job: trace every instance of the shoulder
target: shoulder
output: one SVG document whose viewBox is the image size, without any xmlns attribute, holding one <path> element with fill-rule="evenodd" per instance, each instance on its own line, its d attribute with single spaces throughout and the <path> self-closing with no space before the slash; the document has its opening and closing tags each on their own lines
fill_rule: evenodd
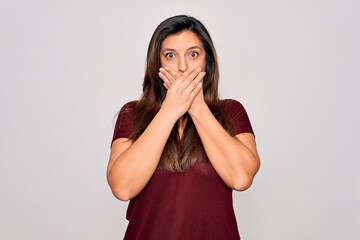
<svg viewBox="0 0 360 240">
<path fill-rule="evenodd" d="M 114 133 L 113 137 L 112 142 L 118 138 L 127 138 L 131 135 L 133 126 L 133 122 L 135 115 L 135 111 L 137 103 L 137 101 L 130 101 L 123 105 L 117 115 L 117 119 L 115 124 Z"/>
<path fill-rule="evenodd" d="M 132 100 L 134 101 L 130 101 L 126 103 L 121 107 L 120 112 L 126 111 L 126 112 L 130 111 L 134 111 L 136 107 L 138 102 L 137 100 Z"/>
<path fill-rule="evenodd" d="M 136 100 L 132 101 L 130 101 L 124 104 L 120 109 L 117 115 L 118 115 L 118 119 L 119 117 L 130 116 L 128 115 L 132 116 L 135 115 L 135 111 L 138 101 Z"/>
<path fill-rule="evenodd" d="M 246 132 L 254 134 L 249 117 L 244 107 L 239 101 L 232 99 L 226 99 L 221 101 L 222 110 L 229 122 L 233 132 L 235 135 Z"/>
<path fill-rule="evenodd" d="M 243 105 L 238 101 L 234 99 L 225 99 L 221 101 L 221 105 L 222 109 L 223 110 L 225 114 L 229 115 L 233 115 L 233 114 L 245 111 L 245 109 Z"/>
<path fill-rule="evenodd" d="M 221 99 L 221 104 L 224 106 L 238 105 L 242 105 L 238 100 L 232 99 L 223 99 L 222 101 Z"/>
<path fill-rule="evenodd" d="M 125 122 L 131 122 L 133 119 L 135 115 L 135 111 L 137 104 L 138 101 L 135 100 L 133 101 L 128 102 L 122 106 L 117 114 L 117 121 L 116 125 L 118 125 Z"/>
</svg>

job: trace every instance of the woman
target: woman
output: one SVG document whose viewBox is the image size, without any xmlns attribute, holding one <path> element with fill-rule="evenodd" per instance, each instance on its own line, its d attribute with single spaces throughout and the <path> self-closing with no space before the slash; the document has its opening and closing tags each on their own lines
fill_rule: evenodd
<svg viewBox="0 0 360 240">
<path fill-rule="evenodd" d="M 246 112 L 242 105 L 234 100 L 218 100 L 218 82 L 219 76 L 216 52 L 209 34 L 203 24 L 193 17 L 181 15 L 168 18 L 158 26 L 151 39 L 147 54 L 147 63 L 143 86 L 143 94 L 139 100 L 125 104 L 120 111 L 115 129 L 107 172 L 107 179 L 113 193 L 118 199 L 125 201 L 130 200 L 126 216 L 129 222 L 124 239 L 240 239 L 232 203 L 232 189 L 240 191 L 249 188 L 260 165 L 253 131 Z"/>
</svg>

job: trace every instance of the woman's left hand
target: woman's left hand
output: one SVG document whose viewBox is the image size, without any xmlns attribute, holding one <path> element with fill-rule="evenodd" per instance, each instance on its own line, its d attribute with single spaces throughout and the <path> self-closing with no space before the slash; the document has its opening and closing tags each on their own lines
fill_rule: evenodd
<svg viewBox="0 0 360 240">
<path fill-rule="evenodd" d="M 164 83 L 164 87 L 167 89 L 169 89 L 174 81 L 175 81 L 180 77 L 182 73 L 181 72 L 179 73 L 175 71 L 168 67 L 164 67 L 163 70 L 165 74 L 161 77 Z M 206 104 L 204 100 L 204 96 L 203 91 L 202 89 L 196 96 L 190 106 L 187 112 L 191 115 L 192 115 L 192 113 L 200 109 L 204 106 L 206 106 Z M 199 74 L 202 73 L 200 67 L 199 69 L 195 70 L 199 72 Z M 165 77 L 167 76 L 172 76 L 170 77 Z M 205 72 L 203 72 L 204 74 L 205 77 Z"/>
</svg>

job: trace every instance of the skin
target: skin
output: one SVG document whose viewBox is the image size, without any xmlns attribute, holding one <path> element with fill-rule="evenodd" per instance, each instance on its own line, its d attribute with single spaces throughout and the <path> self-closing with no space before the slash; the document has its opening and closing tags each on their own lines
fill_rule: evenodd
<svg viewBox="0 0 360 240">
<path fill-rule="evenodd" d="M 160 60 L 162 66 L 159 70 L 159 75 L 167 89 L 166 97 L 159 111 L 144 132 L 136 141 L 132 142 L 125 138 L 116 139 L 112 145 L 107 172 L 107 178 L 114 195 L 121 200 L 126 201 L 136 196 L 146 185 L 156 169 L 166 142 L 176 121 L 188 112 L 192 119 L 198 132 L 208 157 L 215 170 L 229 188 L 240 191 L 247 189 L 251 184 L 260 164 L 254 136 L 250 133 L 239 134 L 235 137 L 230 136 L 214 117 L 204 100 L 202 88 L 202 81 L 206 73 L 204 72 L 206 64 L 205 53 L 200 39 L 191 31 L 186 30 L 177 34 L 168 36 L 162 43 Z M 183 125 L 179 128 L 180 137 L 183 130 Z"/>
</svg>

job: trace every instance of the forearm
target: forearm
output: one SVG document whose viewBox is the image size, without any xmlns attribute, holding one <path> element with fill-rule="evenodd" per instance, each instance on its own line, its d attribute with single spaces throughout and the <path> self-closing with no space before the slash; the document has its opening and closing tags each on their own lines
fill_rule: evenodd
<svg viewBox="0 0 360 240">
<path fill-rule="evenodd" d="M 160 110 L 139 138 L 134 142 L 124 151 L 117 155 L 115 150 L 110 158 L 113 158 L 112 164 L 108 169 L 108 182 L 115 196 L 122 200 L 127 200 L 132 198 L 138 194 L 145 186 L 150 179 L 157 167 L 165 145 L 173 127 L 176 121 L 175 117 L 170 119 L 168 114 L 160 109 Z"/>
<path fill-rule="evenodd" d="M 189 113 L 195 125 L 204 147 L 209 160 L 218 174 L 229 187 L 236 190 L 245 190 L 250 186 L 255 175 L 259 167 L 259 160 L 256 149 L 251 149 L 237 138 L 230 135 L 215 118 L 205 103 L 201 107 Z"/>
</svg>

